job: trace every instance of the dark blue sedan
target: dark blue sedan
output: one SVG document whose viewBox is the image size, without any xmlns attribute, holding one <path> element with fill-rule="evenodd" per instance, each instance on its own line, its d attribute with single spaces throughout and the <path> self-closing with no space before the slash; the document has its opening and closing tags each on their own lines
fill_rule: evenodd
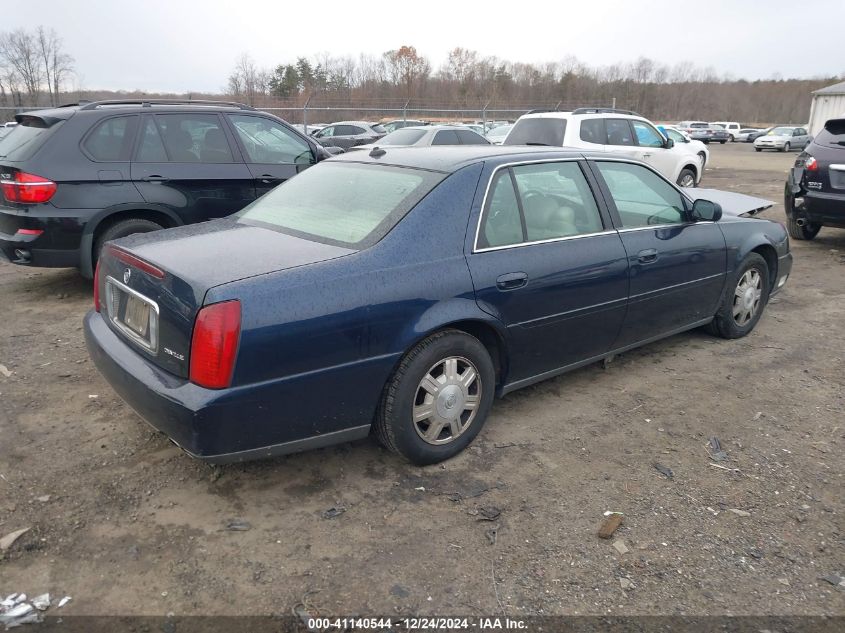
<svg viewBox="0 0 845 633">
<path fill-rule="evenodd" d="M 792 262 L 785 227 L 769 220 L 738 216 L 749 197 L 721 192 L 695 201 L 648 166 L 631 160 L 533 147 L 450 147 L 434 149 L 382 149 L 346 155 L 314 166 L 227 219 L 131 237 L 109 243 L 95 278 L 95 309 L 84 318 L 90 356 L 117 392 L 144 418 L 192 455 L 213 462 L 261 458 L 375 435 L 384 445 L 420 465 L 447 459 L 465 448 L 481 430 L 495 397 L 672 334 L 703 326 L 724 339 L 745 336 L 756 326 L 770 296 L 784 286 Z"/>
</svg>

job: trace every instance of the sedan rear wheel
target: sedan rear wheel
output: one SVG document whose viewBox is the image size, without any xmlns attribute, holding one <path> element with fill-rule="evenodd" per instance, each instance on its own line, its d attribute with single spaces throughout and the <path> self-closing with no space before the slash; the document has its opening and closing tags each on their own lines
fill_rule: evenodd
<svg viewBox="0 0 845 633">
<path fill-rule="evenodd" d="M 426 338 L 405 355 L 394 374 L 386 386 L 374 425 L 374 434 L 383 445 L 414 463 L 422 465 L 439 462 L 454 456 L 465 448 L 481 430 L 492 403 L 495 387 L 495 371 L 489 352 L 478 339 L 462 331 L 444 330 Z"/>
<path fill-rule="evenodd" d="M 761 255 L 752 252 L 745 258 L 724 295 L 720 306 L 713 320 L 707 327 L 712 334 L 728 339 L 740 338 L 751 332 L 758 322 L 767 303 L 769 294 L 769 271 L 765 260 Z"/>
</svg>

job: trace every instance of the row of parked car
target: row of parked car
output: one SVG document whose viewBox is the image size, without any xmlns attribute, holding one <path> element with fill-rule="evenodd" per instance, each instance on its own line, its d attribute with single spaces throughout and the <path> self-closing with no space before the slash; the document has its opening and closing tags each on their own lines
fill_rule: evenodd
<svg viewBox="0 0 845 633">
<path fill-rule="evenodd" d="M 95 304 L 84 320 L 86 342 L 95 365 L 133 409 L 189 453 L 213 462 L 253 459 L 375 435 L 388 448 L 419 464 L 438 462 L 462 451 L 481 430 L 495 397 L 671 334 L 701 326 L 726 339 L 744 336 L 755 328 L 770 296 L 785 286 L 792 263 L 786 231 L 780 224 L 747 216 L 772 203 L 736 193 L 684 189 L 675 184 L 696 184 L 705 162 L 680 130 L 656 126 L 636 113 L 605 109 L 528 113 L 515 122 L 499 146 L 466 142 L 470 127 L 404 126 L 364 144 L 334 145 L 342 124 L 320 138 L 240 104 L 118 101 L 71 106 L 18 115 L 19 126 L 0 141 L 0 250 L 19 264 L 93 266 Z M 449 131 L 455 147 L 405 147 Z M 815 208 L 801 216 L 802 227 L 816 221 Z M 409 143 L 385 143 L 401 132 Z"/>
</svg>

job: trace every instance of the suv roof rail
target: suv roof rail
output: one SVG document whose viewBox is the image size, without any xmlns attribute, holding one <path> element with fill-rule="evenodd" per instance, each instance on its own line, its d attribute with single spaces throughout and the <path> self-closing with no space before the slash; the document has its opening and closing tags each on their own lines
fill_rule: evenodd
<svg viewBox="0 0 845 633">
<path fill-rule="evenodd" d="M 81 104 L 80 110 L 92 110 L 105 105 L 139 105 L 142 107 L 150 107 L 154 105 L 189 105 L 212 106 L 226 106 L 238 108 L 244 110 L 256 110 L 251 106 L 237 102 L 209 100 L 177 99 L 122 99 L 93 101 Z"/>
<path fill-rule="evenodd" d="M 550 108 L 536 108 L 538 109 L 533 109 L 527 112 L 527 114 L 547 113 L 548 112 L 558 112 L 559 110 L 555 108 L 556 109 Z"/>
<path fill-rule="evenodd" d="M 584 107 L 575 109 L 571 114 L 589 114 L 606 113 L 623 114 L 635 116 L 642 116 L 634 111 L 612 108 L 601 108 L 591 107 L 593 108 Z"/>
</svg>

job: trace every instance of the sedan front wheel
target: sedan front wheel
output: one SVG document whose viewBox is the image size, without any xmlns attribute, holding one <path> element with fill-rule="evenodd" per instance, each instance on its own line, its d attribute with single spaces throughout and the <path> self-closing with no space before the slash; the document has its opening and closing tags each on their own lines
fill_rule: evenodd
<svg viewBox="0 0 845 633">
<path fill-rule="evenodd" d="M 495 387 L 495 371 L 489 352 L 479 340 L 462 331 L 444 330 L 426 338 L 405 355 L 385 389 L 374 426 L 375 435 L 384 446 L 400 454 L 413 463 L 421 465 L 436 463 L 452 457 L 464 449 L 481 430 L 492 403 Z"/>
<path fill-rule="evenodd" d="M 740 338 L 751 332 L 758 322 L 767 303 L 769 294 L 769 270 L 765 260 L 761 255 L 752 252 L 743 261 L 726 290 L 719 308 L 713 320 L 706 328 L 713 334 L 728 339 Z"/>
</svg>

